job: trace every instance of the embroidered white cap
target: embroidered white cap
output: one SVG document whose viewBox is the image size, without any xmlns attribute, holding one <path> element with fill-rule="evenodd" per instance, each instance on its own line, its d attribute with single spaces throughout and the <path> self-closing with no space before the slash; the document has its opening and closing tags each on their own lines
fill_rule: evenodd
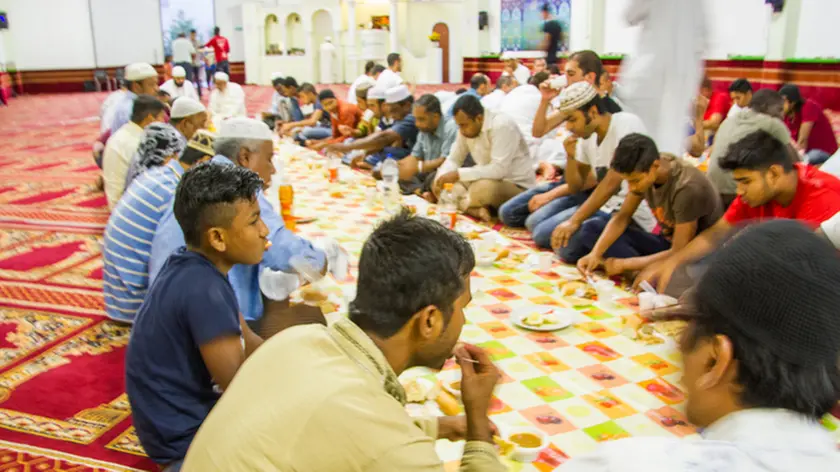
<svg viewBox="0 0 840 472">
<path fill-rule="evenodd" d="M 147 63 L 134 63 L 125 67 L 124 79 L 127 81 L 138 81 L 153 77 L 157 77 L 158 75 L 154 67 Z"/>
<path fill-rule="evenodd" d="M 368 90 L 367 99 L 375 99 L 382 100 L 386 98 L 386 92 L 384 88 L 374 86 Z"/>
<path fill-rule="evenodd" d="M 573 84 L 563 89 L 559 96 L 559 110 L 563 112 L 577 110 L 594 99 L 598 94 L 592 85 L 585 81 Z"/>
<path fill-rule="evenodd" d="M 181 66 L 177 66 L 173 68 L 172 72 L 172 76 L 174 77 L 181 78 L 185 78 L 186 76 L 186 70 Z"/>
<path fill-rule="evenodd" d="M 245 117 L 234 117 L 221 122 L 218 127 L 218 138 L 238 138 L 243 139 L 266 140 L 270 141 L 273 140 L 273 133 L 263 121 Z"/>
<path fill-rule="evenodd" d="M 229 82 L 229 75 L 223 72 L 216 72 L 214 75 L 214 79 L 217 81 L 225 82 Z"/>
<path fill-rule="evenodd" d="M 386 90 L 385 95 L 385 99 L 386 103 L 397 103 L 409 98 L 411 94 L 407 87 L 403 85 L 400 85 Z"/>
<path fill-rule="evenodd" d="M 188 97 L 180 97 L 175 100 L 173 105 L 172 105 L 170 117 L 174 119 L 182 118 L 194 115 L 206 111 L 205 106 L 196 100 Z"/>
</svg>

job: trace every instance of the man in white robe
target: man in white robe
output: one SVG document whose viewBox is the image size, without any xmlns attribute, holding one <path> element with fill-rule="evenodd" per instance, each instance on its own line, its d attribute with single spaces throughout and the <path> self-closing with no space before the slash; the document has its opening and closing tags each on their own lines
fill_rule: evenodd
<svg viewBox="0 0 840 472">
<path fill-rule="evenodd" d="M 178 98 L 183 97 L 187 97 L 197 101 L 200 101 L 195 87 L 192 82 L 186 80 L 187 75 L 185 69 L 181 66 L 173 67 L 172 78 L 163 83 L 160 87 L 160 89 L 168 93 L 173 101 Z"/>
<path fill-rule="evenodd" d="M 242 87 L 238 84 L 229 81 L 229 76 L 223 72 L 217 72 L 214 77 L 215 88 L 210 95 L 209 107 L 214 125 L 218 127 L 219 123 L 229 118 L 240 116 L 246 116 L 245 95 Z"/>
</svg>

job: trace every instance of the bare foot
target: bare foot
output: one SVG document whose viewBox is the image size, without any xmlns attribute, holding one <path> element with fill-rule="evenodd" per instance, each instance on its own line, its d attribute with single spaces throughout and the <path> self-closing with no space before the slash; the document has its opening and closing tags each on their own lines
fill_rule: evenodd
<svg viewBox="0 0 840 472">
<path fill-rule="evenodd" d="M 420 196 L 431 203 L 436 203 L 437 201 L 433 193 L 431 192 L 425 192 Z"/>
<path fill-rule="evenodd" d="M 465 211 L 468 215 L 478 219 L 483 222 L 488 223 L 492 221 L 492 216 L 489 210 L 485 207 L 480 207 L 478 208 L 470 208 Z"/>
</svg>

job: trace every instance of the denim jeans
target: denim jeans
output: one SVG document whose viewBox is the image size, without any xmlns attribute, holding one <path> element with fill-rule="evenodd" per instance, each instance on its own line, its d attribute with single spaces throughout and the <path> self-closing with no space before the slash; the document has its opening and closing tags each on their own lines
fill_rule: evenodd
<svg viewBox="0 0 840 472">
<path fill-rule="evenodd" d="M 331 128 L 319 126 L 314 127 L 305 127 L 295 138 L 300 144 L 304 144 L 306 140 L 319 140 L 326 139 L 332 137 L 333 133 Z"/>
<path fill-rule="evenodd" d="M 500 207 L 499 212 L 499 219 L 507 226 L 517 228 L 527 226 L 526 221 L 530 218 L 531 214 L 528 204 L 532 197 L 550 191 L 564 183 L 560 182 L 548 182 L 534 187 L 522 193 L 510 200 Z M 559 199 L 556 199 L 538 210 L 534 214 L 543 212 Z M 539 218 L 540 221 L 546 217 Z"/>
<path fill-rule="evenodd" d="M 825 162 L 832 156 L 825 151 L 818 149 L 812 149 L 806 153 L 804 157 L 804 161 L 810 165 L 819 166 L 825 163 Z"/>
<path fill-rule="evenodd" d="M 604 257 L 621 258 L 628 258 L 651 255 L 669 249 L 671 245 L 670 241 L 659 235 L 652 234 L 638 227 L 635 223 L 631 223 L 620 237 L 605 252 Z M 578 231 L 571 237 L 567 246 L 559 249 L 558 254 L 567 263 L 575 264 L 581 258 L 590 253 L 611 218 L 609 214 L 599 211 L 592 217 L 585 221 Z"/>
</svg>

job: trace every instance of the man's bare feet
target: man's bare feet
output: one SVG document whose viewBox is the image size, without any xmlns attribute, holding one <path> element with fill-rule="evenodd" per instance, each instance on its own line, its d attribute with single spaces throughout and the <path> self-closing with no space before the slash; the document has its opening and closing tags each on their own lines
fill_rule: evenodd
<svg viewBox="0 0 840 472">
<path fill-rule="evenodd" d="M 480 207 L 478 208 L 469 208 L 464 212 L 468 215 L 478 219 L 483 222 L 488 223 L 492 221 L 492 216 L 489 210 L 485 207 Z"/>
<path fill-rule="evenodd" d="M 431 192 L 425 192 L 420 196 L 424 199 L 431 203 L 437 203 L 437 201 L 433 193 Z"/>
</svg>

